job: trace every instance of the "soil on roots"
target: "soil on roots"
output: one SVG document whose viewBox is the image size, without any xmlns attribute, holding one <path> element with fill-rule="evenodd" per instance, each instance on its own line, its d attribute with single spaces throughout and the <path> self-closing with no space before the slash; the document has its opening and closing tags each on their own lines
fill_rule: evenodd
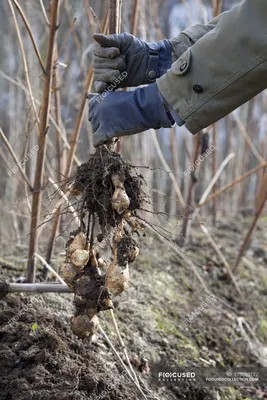
<svg viewBox="0 0 267 400">
<path fill-rule="evenodd" d="M 111 176 L 115 174 L 118 175 L 125 188 L 125 190 L 130 200 L 129 211 L 133 211 L 140 208 L 142 200 L 142 194 L 141 187 L 143 180 L 141 176 L 135 173 L 127 160 L 123 158 L 120 154 L 111 150 L 106 146 L 100 146 L 93 155 L 91 155 L 88 161 L 77 168 L 76 172 L 73 178 L 73 190 L 78 193 L 82 193 L 82 196 L 79 208 L 82 215 L 86 213 L 94 213 L 98 216 L 100 228 L 104 234 L 108 226 L 113 227 L 119 224 L 122 218 L 112 207 L 112 198 L 114 191 L 114 187 L 112 183 Z"/>
</svg>

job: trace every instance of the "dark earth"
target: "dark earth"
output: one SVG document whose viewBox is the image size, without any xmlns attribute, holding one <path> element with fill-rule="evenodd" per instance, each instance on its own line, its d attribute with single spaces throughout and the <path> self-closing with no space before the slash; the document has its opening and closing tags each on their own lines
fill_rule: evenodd
<svg viewBox="0 0 267 400">
<path fill-rule="evenodd" d="M 142 383 L 142 388 L 148 399 L 169 400 L 177 399 L 202 400 L 216 400 L 267 399 L 267 387 L 238 388 L 232 387 L 202 387 L 196 384 L 160 386 L 152 375 L 153 368 L 163 359 L 182 367 L 200 367 L 267 366 L 267 221 L 267 217 L 261 217 L 250 246 L 236 274 L 237 281 L 243 294 L 239 295 L 227 274 L 221 261 L 199 228 L 194 226 L 191 240 L 183 250 L 195 264 L 197 271 L 216 300 L 211 302 L 188 325 L 183 322 L 209 295 L 192 269 L 158 238 L 147 231 L 147 237 L 140 240 L 140 254 L 130 268 L 130 288 L 114 301 L 116 318 L 133 366 Z M 141 398 L 134 385 L 125 377 L 115 356 L 100 334 L 92 341 L 78 339 L 71 331 L 70 320 L 74 312 L 73 294 L 45 294 L 41 295 L 10 294 L 0 300 L 0 400 L 78 400 L 95 399 L 116 400 L 135 400 Z M 216 228 L 208 228 L 229 263 L 233 266 L 239 248 L 253 218 L 237 216 L 229 221 L 218 221 Z M 12 249 L 7 246 L 2 248 L 0 278 L 2 282 L 18 278 L 24 274 L 25 264 L 20 260 L 26 257 L 26 250 L 18 246 Z M 102 326 L 123 359 L 108 312 L 100 312 L 99 317 Z M 170 224 L 170 239 L 178 227 Z"/>
</svg>

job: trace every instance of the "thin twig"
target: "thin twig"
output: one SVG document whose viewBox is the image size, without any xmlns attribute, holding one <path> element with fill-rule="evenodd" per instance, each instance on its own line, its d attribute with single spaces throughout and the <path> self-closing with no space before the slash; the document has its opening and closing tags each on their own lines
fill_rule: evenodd
<svg viewBox="0 0 267 400">
<path fill-rule="evenodd" d="M 35 257 L 37 257 L 46 268 L 58 279 L 60 283 L 66 286 L 67 286 L 65 282 L 53 268 L 46 262 L 44 258 L 37 253 L 35 253 Z"/>
<path fill-rule="evenodd" d="M 244 174 L 240 177 L 236 179 L 232 182 L 231 183 L 226 185 L 219 190 L 214 193 L 214 194 L 210 196 L 204 201 L 200 203 L 196 206 L 197 208 L 201 207 L 220 195 L 227 190 L 231 188 L 245 179 L 255 173 L 262 169 L 267 167 L 267 162 L 263 164 L 261 164 Z"/>
<path fill-rule="evenodd" d="M 92 10 L 90 10 L 87 0 L 83 0 L 87 16 L 90 27 L 92 34 L 92 35 L 96 33 L 95 27 L 94 24 L 94 19 L 92 15 Z"/>
<path fill-rule="evenodd" d="M 71 26 L 64 39 L 60 48 L 58 52 L 57 59 L 56 57 L 55 63 L 57 62 L 60 57 L 61 53 L 64 48 L 69 37 L 72 33 L 75 27 L 75 23 L 77 19 L 78 18 L 74 18 Z"/>
<path fill-rule="evenodd" d="M 31 102 L 35 115 L 36 119 L 39 124 L 39 118 L 37 110 L 35 106 L 35 104 L 33 94 L 29 77 L 28 65 L 26 57 L 22 40 L 16 16 L 14 10 L 11 0 L 8 0 L 14 22 L 15 27 L 17 34 L 18 39 L 23 61 L 24 71 L 27 84 L 30 98 Z"/>
<path fill-rule="evenodd" d="M 101 32 L 101 25 L 97 16 L 92 7 L 89 7 L 94 19 L 95 19 L 95 20 L 100 32 Z"/>
<path fill-rule="evenodd" d="M 156 133 L 154 129 L 149 130 L 151 131 L 153 142 L 161 162 L 164 168 L 168 173 L 172 181 L 178 198 L 181 204 L 184 206 L 186 205 L 185 203 L 178 184 L 175 176 L 168 165 L 162 153 L 157 137 Z"/>
<path fill-rule="evenodd" d="M 50 111 L 49 114 L 49 119 L 53 125 L 56 129 L 68 150 L 71 148 L 71 147 L 66 137 L 66 133 L 62 131 L 61 127 L 59 126 L 53 117 Z M 18 82 L 0 70 L 0 75 L 2 76 L 8 81 L 21 88 L 25 93 L 29 94 L 29 92 L 27 88 L 20 82 Z M 73 157 L 73 161 L 75 161 L 78 166 L 82 164 L 81 163 L 75 154 Z M 41 103 L 36 99 L 34 99 L 35 103 L 39 106 L 41 106 Z"/>
<path fill-rule="evenodd" d="M 238 293 L 244 298 L 244 296 L 234 275 L 229 264 L 217 245 L 209 232 L 206 226 L 202 223 L 200 223 L 200 227 L 203 232 L 208 238 L 209 241 L 214 249 L 221 260 L 226 269 Z"/>
<path fill-rule="evenodd" d="M 236 112 L 234 112 L 230 115 L 232 115 L 245 139 L 248 145 L 255 156 L 258 159 L 259 163 L 263 164 L 265 161 L 256 148 L 250 138 L 242 122 L 238 116 L 237 117 Z"/>
<path fill-rule="evenodd" d="M 212 189 L 214 184 L 216 183 L 223 171 L 226 166 L 233 157 L 235 157 L 235 155 L 234 153 L 230 153 L 221 164 L 219 168 L 213 177 L 208 186 L 202 195 L 197 208 L 195 209 L 191 219 L 189 222 L 189 228 L 191 229 L 192 224 L 196 217 L 199 213 L 199 207 L 206 199 L 208 195 Z"/>
<path fill-rule="evenodd" d="M 126 372 L 131 381 L 132 381 L 139 392 L 142 395 L 143 399 L 147 400 L 147 398 L 146 396 L 140 387 L 136 382 L 132 376 L 128 369 L 125 365 L 123 361 L 113 345 L 106 334 L 101 325 L 99 325 L 99 329 L 102 335 L 110 347 L 114 354 L 117 358 L 122 367 Z"/>
<path fill-rule="evenodd" d="M 87 98 L 87 93 L 90 92 L 93 81 L 93 70 L 91 65 L 88 73 L 83 93 L 81 97 L 81 102 L 79 110 L 77 116 L 71 140 L 71 145 L 70 150 L 68 156 L 66 169 L 64 174 L 67 178 L 70 174 L 72 169 L 73 161 L 77 147 L 78 140 L 83 120 Z M 107 12 L 105 18 L 103 22 L 101 32 L 105 33 L 108 18 L 107 20 L 108 13 Z"/>
<path fill-rule="evenodd" d="M 46 12 L 43 2 L 43 0 L 40 0 L 40 3 L 43 14 L 46 22 L 49 27 L 50 25 L 50 23 L 48 18 Z"/>
<path fill-rule="evenodd" d="M 125 356 L 127 363 L 132 374 L 139 387 L 140 385 L 138 379 L 130 361 L 127 350 L 120 333 L 115 316 L 114 312 L 111 308 L 110 312 L 114 328 L 120 345 Z"/>
<path fill-rule="evenodd" d="M 248 246 L 249 241 L 254 230 L 258 220 L 263 211 L 264 208 L 267 201 L 267 191 L 265 188 L 266 192 L 264 196 L 260 205 L 255 215 L 251 225 L 244 240 L 238 255 L 234 266 L 232 271 L 235 273 L 243 256 L 244 253 Z M 267 174 L 266 172 L 265 184 L 267 187 Z"/>
<path fill-rule="evenodd" d="M 42 223 L 38 230 L 38 235 L 40 235 L 43 229 L 44 225 L 50 221 L 51 217 L 52 216 L 57 213 L 57 212 L 65 201 L 69 209 L 74 216 L 74 218 L 79 227 L 80 221 L 78 216 L 72 205 L 70 204 L 68 199 L 69 191 L 65 193 L 61 190 L 57 184 L 53 181 L 51 177 L 49 177 L 48 181 L 53 185 L 61 197 L 57 203 L 56 204 L 51 213 L 48 214 Z"/>
<path fill-rule="evenodd" d="M 205 201 L 207 197 L 214 185 L 217 181 L 222 173 L 224 169 L 231 159 L 235 157 L 235 155 L 234 153 L 230 153 L 221 164 L 216 173 L 210 182 L 208 186 L 201 197 L 200 201 L 199 201 L 198 205 L 200 205 Z"/>
<path fill-rule="evenodd" d="M 22 176 L 23 180 L 24 180 L 28 187 L 31 192 L 33 191 L 33 188 L 25 172 L 21 166 L 19 161 L 16 156 L 12 148 L 3 131 L 1 127 L 0 128 L 0 134 L 3 140 L 7 147 L 7 148 L 11 155 Z"/>
<path fill-rule="evenodd" d="M 19 12 L 31 39 L 34 49 L 40 64 L 42 70 L 44 74 L 46 73 L 44 65 L 38 48 L 32 32 L 31 28 L 27 19 L 21 7 L 18 3 L 17 0 L 13 0 L 14 3 Z"/>
</svg>

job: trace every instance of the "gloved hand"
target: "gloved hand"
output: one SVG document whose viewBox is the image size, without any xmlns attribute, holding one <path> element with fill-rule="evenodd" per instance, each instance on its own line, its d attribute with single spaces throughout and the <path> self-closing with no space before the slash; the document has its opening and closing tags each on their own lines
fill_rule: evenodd
<svg viewBox="0 0 267 400">
<path fill-rule="evenodd" d="M 126 92 L 122 91 L 107 93 L 105 97 L 98 95 L 92 95 L 89 101 L 89 120 L 92 124 L 93 132 L 93 145 L 96 147 L 104 143 L 111 138 L 135 134 L 147 130 L 151 128 L 158 129 L 162 127 L 171 127 L 175 122 L 160 96 L 156 83 L 151 85 L 131 91 Z"/>
<path fill-rule="evenodd" d="M 162 40 L 156 43 L 147 43 L 127 33 L 108 35 L 96 34 L 92 37 L 99 43 L 94 45 L 93 58 L 93 70 L 95 78 L 95 88 L 98 93 L 103 93 L 113 82 L 113 89 L 125 87 L 137 86 L 154 82 L 170 68 L 172 63 L 172 48 L 169 40 Z M 119 84 L 116 84 L 116 80 L 122 72 L 128 73 Z"/>
</svg>

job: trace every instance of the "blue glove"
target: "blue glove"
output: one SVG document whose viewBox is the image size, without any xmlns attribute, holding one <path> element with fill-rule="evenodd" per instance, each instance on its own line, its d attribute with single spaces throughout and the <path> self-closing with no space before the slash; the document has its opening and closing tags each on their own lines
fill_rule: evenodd
<svg viewBox="0 0 267 400">
<path fill-rule="evenodd" d="M 170 112 L 164 102 L 161 98 L 156 83 L 151 84 L 151 85 L 131 91 L 126 92 L 122 91 L 106 93 L 106 96 L 100 95 L 92 95 L 89 104 L 89 120 L 92 124 L 93 132 L 93 145 L 96 147 L 115 137 L 125 136 L 135 134 L 147 130 L 151 128 L 158 129 L 162 127 L 169 127 L 173 126 L 175 122 L 172 117 Z"/>
<path fill-rule="evenodd" d="M 115 88 L 121 87 L 132 87 L 155 82 L 157 78 L 163 75 L 171 67 L 172 61 L 172 46 L 168 40 L 162 40 L 156 43 L 147 43 L 127 33 L 109 35 L 95 34 L 93 37 L 98 44 L 94 44 L 93 57 L 93 68 L 96 92 L 101 93 L 107 89 L 111 83 L 117 82 L 117 80 L 123 71 L 124 74 L 122 81 L 117 84 Z"/>
</svg>

